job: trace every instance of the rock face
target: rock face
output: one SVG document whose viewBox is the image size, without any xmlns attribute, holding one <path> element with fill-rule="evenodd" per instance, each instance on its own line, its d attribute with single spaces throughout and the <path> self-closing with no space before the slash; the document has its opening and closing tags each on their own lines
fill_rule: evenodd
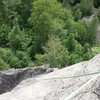
<svg viewBox="0 0 100 100">
<path fill-rule="evenodd" d="M 17 84 L 23 80 L 28 79 L 26 78 L 30 78 L 37 75 L 43 74 L 48 72 L 48 70 L 53 71 L 53 69 L 50 69 L 49 65 L 45 65 L 41 67 L 31 68 L 17 69 L 11 69 L 7 71 L 1 71 L 0 74 L 0 94 L 5 93 L 3 92 L 7 92 L 13 89 Z"/>
<path fill-rule="evenodd" d="M 37 77 L 33 77 L 25 80 L 21 82 L 11 91 L 0 95 L 0 100 L 100 100 L 100 54 L 99 54 L 92 59 L 88 61 L 86 61 L 73 65 L 69 67 L 64 68 L 60 70 L 54 71 L 54 72 L 43 75 L 41 75 Z"/>
</svg>

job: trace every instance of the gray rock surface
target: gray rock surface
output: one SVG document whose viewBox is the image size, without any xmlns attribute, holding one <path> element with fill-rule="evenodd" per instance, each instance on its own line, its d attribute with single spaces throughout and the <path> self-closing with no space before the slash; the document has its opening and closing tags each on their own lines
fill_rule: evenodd
<svg viewBox="0 0 100 100">
<path fill-rule="evenodd" d="M 92 59 L 88 61 L 86 61 L 73 65 L 69 67 L 64 68 L 60 70 L 55 71 L 51 73 L 42 75 L 35 77 L 30 78 L 25 80 L 21 82 L 11 91 L 0 95 L 0 100 L 100 100 L 100 64 L 100 54 L 99 54 Z M 92 74 L 96 72 L 98 72 L 98 74 Z M 78 76 L 76 78 L 72 76 Z M 78 77 L 79 76 L 81 76 L 82 77 Z M 86 76 L 83 76 L 84 75 Z"/>
<path fill-rule="evenodd" d="M 0 94 L 5 93 L 3 92 L 7 92 L 13 89 L 17 84 L 23 80 L 28 79 L 26 78 L 30 78 L 37 75 L 43 74 L 48 72 L 49 74 L 48 70 L 50 69 L 50 71 L 53 71 L 53 69 L 51 69 L 49 65 L 44 65 L 44 66 L 32 68 L 28 68 L 18 69 L 11 69 L 7 71 L 0 71 Z"/>
</svg>

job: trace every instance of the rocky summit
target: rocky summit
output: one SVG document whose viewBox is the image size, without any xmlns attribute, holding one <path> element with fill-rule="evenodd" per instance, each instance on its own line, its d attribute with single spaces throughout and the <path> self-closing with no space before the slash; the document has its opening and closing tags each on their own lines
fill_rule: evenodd
<svg viewBox="0 0 100 100">
<path fill-rule="evenodd" d="M 2 94 L 0 96 L 0 100 L 100 100 L 100 54 L 99 54 L 94 57 L 95 58 L 88 60 L 90 61 L 86 61 L 67 67 L 47 74 L 43 74 L 38 76 L 34 76 L 30 78 L 28 78 L 22 81 L 10 91 Z M 8 82 L 11 81 L 10 79 Z M 0 88 L 1 90 L 1 86 Z M 2 89 L 3 91 L 3 88 Z"/>
<path fill-rule="evenodd" d="M 49 63 L 48 65 L 44 65 L 40 67 L 28 68 L 16 69 L 12 69 L 5 71 L 0 71 L 0 94 L 7 92 L 11 90 L 22 81 L 29 78 L 34 77 L 38 75 L 39 75 L 43 74 L 48 73 L 53 71 L 52 67 L 51 69 Z"/>
</svg>

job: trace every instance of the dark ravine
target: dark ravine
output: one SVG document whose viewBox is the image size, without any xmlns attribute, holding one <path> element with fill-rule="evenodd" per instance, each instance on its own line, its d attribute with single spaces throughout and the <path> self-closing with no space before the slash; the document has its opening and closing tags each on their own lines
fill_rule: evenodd
<svg viewBox="0 0 100 100">
<path fill-rule="evenodd" d="M 49 65 L 44 65 L 44 66 L 32 68 L 28 68 L 16 69 L 11 69 L 7 71 L 0 71 L 0 94 L 7 92 L 11 90 L 22 81 L 29 78 L 34 77 L 37 75 L 39 75 L 51 72 L 53 71 L 52 67 L 51 69 Z"/>
</svg>

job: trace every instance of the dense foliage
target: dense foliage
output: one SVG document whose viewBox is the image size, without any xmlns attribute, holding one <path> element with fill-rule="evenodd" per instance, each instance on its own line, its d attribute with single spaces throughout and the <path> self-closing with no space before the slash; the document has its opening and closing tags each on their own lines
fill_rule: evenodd
<svg viewBox="0 0 100 100">
<path fill-rule="evenodd" d="M 96 39 L 97 34 L 97 30 L 100 22 L 100 0 L 0 0 L 0 70 L 2 70 L 12 68 L 16 68 L 31 67 L 44 64 L 50 64 L 52 68 L 53 67 L 61 68 L 81 61 L 87 60 L 94 56 L 96 54 L 100 52 L 100 48 L 99 44 Z"/>
</svg>

